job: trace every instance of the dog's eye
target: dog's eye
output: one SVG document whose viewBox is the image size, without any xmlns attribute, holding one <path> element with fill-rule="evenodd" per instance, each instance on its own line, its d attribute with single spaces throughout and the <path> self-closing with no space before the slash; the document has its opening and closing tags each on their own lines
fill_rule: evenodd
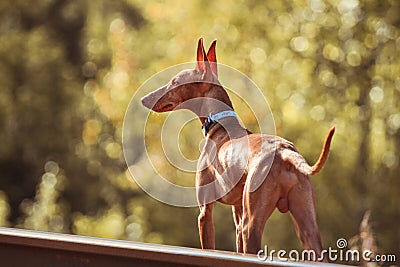
<svg viewBox="0 0 400 267">
<path fill-rule="evenodd" d="M 174 79 L 171 81 L 171 85 L 175 86 L 179 84 L 178 83 L 176 79 Z"/>
</svg>

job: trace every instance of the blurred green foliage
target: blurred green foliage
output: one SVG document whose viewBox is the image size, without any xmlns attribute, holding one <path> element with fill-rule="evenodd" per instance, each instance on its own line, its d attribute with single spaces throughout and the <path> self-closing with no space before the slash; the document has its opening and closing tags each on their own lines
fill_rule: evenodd
<svg viewBox="0 0 400 267">
<path fill-rule="evenodd" d="M 42 1 L 4 0 L 0 5 L 0 225 L 130 240 L 198 247 L 197 209 L 186 209 L 167 206 L 152 199 L 131 182 L 123 159 L 121 143 L 122 124 L 125 110 L 136 89 L 152 75 L 172 65 L 194 60 L 196 41 L 202 35 L 207 43 L 219 39 L 217 51 L 219 62 L 237 68 L 255 81 L 267 97 L 274 115 L 278 134 L 294 142 L 303 155 L 312 163 L 316 159 L 326 132 L 333 123 L 337 126 L 329 159 L 323 172 L 312 179 L 316 189 L 319 223 L 324 246 L 333 245 L 339 237 L 349 238 L 357 234 L 364 213 L 371 209 L 371 220 L 379 249 L 386 253 L 400 253 L 399 157 L 400 141 L 400 2 L 395 0 L 332 0 L 208 1 L 70 0 L 50 0 Z M 274 249 L 300 248 L 288 215 L 274 213 L 267 224 L 264 242 Z M 234 250 L 234 232 L 229 207 L 217 205 L 214 214 L 217 248 Z M 200 126 L 198 132 L 182 131 L 181 143 L 194 149 L 183 149 L 188 158 L 196 158 L 197 144 L 190 141 L 201 139 Z M 174 176 L 178 174 L 160 160 L 159 165 Z M 254 121 L 250 118 L 245 123 L 249 128 L 254 127 Z M 195 179 L 193 175 L 184 174 L 184 180 Z M 144 157 L 137 151 L 137 159 Z"/>
</svg>

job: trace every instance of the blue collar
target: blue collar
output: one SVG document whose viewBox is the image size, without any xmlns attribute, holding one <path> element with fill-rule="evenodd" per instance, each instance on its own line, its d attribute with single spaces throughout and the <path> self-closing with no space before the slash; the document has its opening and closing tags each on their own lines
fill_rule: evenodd
<svg viewBox="0 0 400 267">
<path fill-rule="evenodd" d="M 204 123 L 202 126 L 202 131 L 205 137 L 207 134 L 211 129 L 213 127 L 222 119 L 226 117 L 233 117 L 237 118 L 237 117 L 236 113 L 232 110 L 225 110 L 227 111 L 223 111 L 216 114 L 210 113 L 208 117 L 206 118 Z"/>
</svg>

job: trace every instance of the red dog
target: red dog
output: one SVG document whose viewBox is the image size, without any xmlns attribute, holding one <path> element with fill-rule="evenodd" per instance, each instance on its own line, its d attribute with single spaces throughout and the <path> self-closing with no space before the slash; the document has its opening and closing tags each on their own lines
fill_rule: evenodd
<svg viewBox="0 0 400 267">
<path fill-rule="evenodd" d="M 297 234 L 304 248 L 314 250 L 317 256 L 321 255 L 322 247 L 316 219 L 315 195 L 309 176 L 320 172 L 328 156 L 330 144 L 334 131 L 333 126 L 326 138 L 320 157 L 313 166 L 309 166 L 306 161 L 298 152 L 292 143 L 282 138 L 275 136 L 252 133 L 242 127 L 235 115 L 232 104 L 227 93 L 218 81 L 218 74 L 215 47 L 217 42 L 214 41 L 206 54 L 200 38 L 197 49 L 197 63 L 195 69 L 185 70 L 179 73 L 167 84 L 142 98 L 143 105 L 156 112 L 164 112 L 185 108 L 195 113 L 201 121 L 206 138 L 204 147 L 198 162 L 198 170 L 196 178 L 197 195 L 200 211 L 198 221 L 201 244 L 203 249 L 214 249 L 215 245 L 212 212 L 214 200 L 232 206 L 236 232 L 237 252 L 256 254 L 261 248 L 261 239 L 265 223 L 276 207 L 282 212 L 290 211 Z"/>
</svg>

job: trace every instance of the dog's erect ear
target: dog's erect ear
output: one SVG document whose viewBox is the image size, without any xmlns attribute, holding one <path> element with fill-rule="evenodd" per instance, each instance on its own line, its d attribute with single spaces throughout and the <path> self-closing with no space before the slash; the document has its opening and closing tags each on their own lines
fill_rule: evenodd
<svg viewBox="0 0 400 267">
<path fill-rule="evenodd" d="M 213 73 L 218 77 L 217 63 L 216 52 L 216 44 L 217 40 L 214 40 L 211 45 L 207 53 L 207 57 L 210 63 L 210 67 Z"/>
<path fill-rule="evenodd" d="M 201 38 L 200 37 L 198 41 L 197 52 L 197 61 L 198 63 L 201 62 L 205 61 L 205 55 L 203 43 L 203 39 Z M 200 64 L 197 64 L 196 68 L 199 67 L 199 68 L 202 66 L 197 66 Z M 200 68 L 199 70 L 201 70 Z"/>
<path fill-rule="evenodd" d="M 202 78 L 203 80 L 212 77 L 212 73 L 208 59 L 204 49 L 203 43 L 203 39 L 201 37 L 198 41 L 197 52 L 197 56 L 196 71 L 201 72 L 202 74 Z"/>
</svg>

